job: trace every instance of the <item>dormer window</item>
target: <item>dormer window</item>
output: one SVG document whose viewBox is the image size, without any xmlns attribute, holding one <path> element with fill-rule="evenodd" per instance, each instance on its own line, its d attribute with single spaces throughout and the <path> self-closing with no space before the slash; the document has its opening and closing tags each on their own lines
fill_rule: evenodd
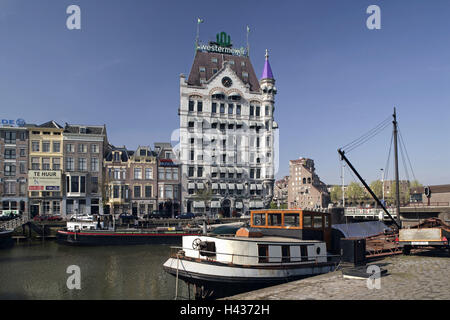
<svg viewBox="0 0 450 320">
<path fill-rule="evenodd" d="M 80 127 L 79 130 L 81 134 L 86 134 L 86 127 Z"/>
<path fill-rule="evenodd" d="M 120 161 L 120 156 L 119 152 L 114 152 L 113 157 L 114 155 L 114 161 Z"/>
</svg>

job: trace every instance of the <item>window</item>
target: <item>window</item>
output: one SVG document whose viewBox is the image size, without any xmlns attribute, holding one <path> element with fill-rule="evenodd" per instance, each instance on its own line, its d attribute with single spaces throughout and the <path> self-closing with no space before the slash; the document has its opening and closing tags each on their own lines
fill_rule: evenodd
<svg viewBox="0 0 450 320">
<path fill-rule="evenodd" d="M 238 104 L 236 107 L 236 115 L 241 115 L 241 105 Z"/>
<path fill-rule="evenodd" d="M 281 218 L 281 213 L 275 213 L 277 214 L 272 213 L 270 214 L 268 214 L 268 225 L 271 226 L 281 226 L 282 219 Z"/>
<path fill-rule="evenodd" d="M 114 168 L 114 179 L 120 179 L 120 169 L 116 168 Z"/>
<path fill-rule="evenodd" d="M 250 116 L 254 116 L 254 106 L 252 105 L 250 105 Z"/>
<path fill-rule="evenodd" d="M 79 176 L 71 176 L 70 179 L 70 192 L 73 193 L 79 193 L 80 188 L 79 187 Z"/>
<path fill-rule="evenodd" d="M 297 213 L 285 213 L 284 216 L 284 226 L 289 227 L 300 227 L 299 222 L 299 214 Z"/>
<path fill-rule="evenodd" d="M 322 222 L 323 220 L 321 215 L 314 215 L 313 218 L 313 227 L 315 228 L 322 229 Z"/>
<path fill-rule="evenodd" d="M 6 182 L 5 185 L 5 194 L 14 194 L 16 193 L 15 188 L 16 184 L 13 182 Z M 5 207 L 8 208 L 8 206 Z"/>
<path fill-rule="evenodd" d="M 189 102 L 188 108 L 189 112 L 193 112 L 194 110 L 194 104 L 195 102 L 191 100 Z"/>
<path fill-rule="evenodd" d="M 233 110 L 234 106 L 233 104 L 229 104 L 228 107 L 228 114 L 233 114 Z"/>
<path fill-rule="evenodd" d="M 87 151 L 87 145 L 85 144 L 79 144 L 78 147 L 78 152 L 82 153 L 86 153 Z"/>
<path fill-rule="evenodd" d="M 120 161 L 120 153 L 118 152 L 114 152 L 113 157 L 114 155 L 114 161 L 116 162 Z"/>
<path fill-rule="evenodd" d="M 265 108 L 265 115 L 268 116 L 270 115 L 269 106 L 266 105 Z"/>
<path fill-rule="evenodd" d="M 190 160 L 193 161 L 194 159 L 194 150 L 191 150 L 190 153 Z"/>
<path fill-rule="evenodd" d="M 204 67 L 199 67 L 199 72 L 206 72 L 206 68 Z"/>
<path fill-rule="evenodd" d="M 81 193 L 85 193 L 86 191 L 86 178 L 85 176 L 81 176 L 80 179 L 80 191 Z M 81 205 L 81 201 L 80 199 L 80 203 Z"/>
<path fill-rule="evenodd" d="M 261 173 L 260 175 L 261 169 L 258 168 L 256 171 L 256 179 L 259 179 L 261 175 Z"/>
<path fill-rule="evenodd" d="M 40 161 L 38 157 L 34 157 L 30 160 L 32 161 L 31 166 L 32 164 L 32 170 L 40 170 Z"/>
<path fill-rule="evenodd" d="M 39 152 L 40 148 L 39 147 L 39 141 L 32 141 L 32 151 L 35 152 Z"/>
<path fill-rule="evenodd" d="M 134 197 L 136 198 L 140 198 L 141 196 L 141 186 L 134 186 Z"/>
<path fill-rule="evenodd" d="M 99 159 L 97 158 L 91 158 L 91 171 L 94 172 L 98 172 L 99 170 Z"/>
<path fill-rule="evenodd" d="M 211 62 L 216 63 L 218 62 L 218 59 L 217 58 L 213 58 L 212 57 Z"/>
<path fill-rule="evenodd" d="M 290 262 L 290 246 L 286 245 L 282 245 L 281 247 L 282 251 L 282 262 Z"/>
<path fill-rule="evenodd" d="M 188 127 L 190 128 L 194 128 L 194 123 L 195 122 L 191 121 L 189 122 L 188 123 Z"/>
<path fill-rule="evenodd" d="M 91 177 L 91 193 L 98 193 L 99 187 L 98 181 L 98 177 L 94 176 L 95 177 Z"/>
<path fill-rule="evenodd" d="M 25 157 L 26 155 L 26 149 L 20 149 L 20 157 Z"/>
<path fill-rule="evenodd" d="M 197 101 L 197 110 L 198 112 L 202 112 L 202 108 L 203 106 L 202 101 Z"/>
<path fill-rule="evenodd" d="M 225 113 L 225 104 L 221 103 L 220 106 L 220 113 L 223 114 Z"/>
<path fill-rule="evenodd" d="M 134 168 L 134 179 L 142 179 L 142 169 L 140 168 Z"/>
<path fill-rule="evenodd" d="M 194 175 L 194 167 L 189 167 L 188 170 L 188 177 L 193 177 Z"/>
<path fill-rule="evenodd" d="M 50 167 L 50 158 L 42 158 L 42 169 L 44 170 L 48 170 L 52 169 Z"/>
<path fill-rule="evenodd" d="M 120 189 L 118 188 L 121 186 L 113 186 L 113 198 L 119 198 Z"/>
<path fill-rule="evenodd" d="M 20 169 L 20 173 L 22 174 L 26 173 L 26 164 L 25 162 L 21 162 L 19 163 Z"/>
<path fill-rule="evenodd" d="M 164 187 L 165 197 L 168 199 L 173 199 L 173 189 L 171 185 L 165 185 Z"/>
<path fill-rule="evenodd" d="M 198 167 L 197 170 L 197 177 L 203 177 L 203 167 Z"/>
<path fill-rule="evenodd" d="M 86 158 L 79 158 L 78 161 L 78 169 L 81 171 L 86 171 L 87 169 L 87 162 Z"/>
<path fill-rule="evenodd" d="M 243 71 L 242 74 L 243 78 L 248 78 L 248 72 Z"/>
<path fill-rule="evenodd" d="M 67 144 L 66 147 L 66 152 L 74 152 L 74 145 L 72 144 Z"/>
<path fill-rule="evenodd" d="M 16 142 L 16 132 L 6 131 L 5 134 L 5 143 L 8 144 L 15 144 Z"/>
<path fill-rule="evenodd" d="M 53 152 L 55 153 L 59 153 L 61 150 L 60 146 L 61 146 L 60 142 L 58 142 L 54 141 L 53 144 Z"/>
<path fill-rule="evenodd" d="M 43 141 L 42 144 L 42 151 L 45 152 L 50 152 L 50 141 Z"/>
<path fill-rule="evenodd" d="M 253 179 L 254 179 L 255 173 L 255 169 L 250 169 L 250 178 Z"/>
<path fill-rule="evenodd" d="M 4 155 L 5 159 L 15 159 L 16 157 L 16 150 L 14 149 L 5 149 L 5 151 Z"/>
<path fill-rule="evenodd" d="M 266 222 L 266 214 L 264 213 L 260 214 L 253 214 L 253 225 L 258 226 L 265 226 Z"/>
<path fill-rule="evenodd" d="M 148 198 L 152 197 L 152 186 L 145 186 L 145 197 Z"/>
<path fill-rule="evenodd" d="M 163 180 L 164 180 L 164 176 L 165 172 L 164 173 L 164 168 L 158 168 L 158 179 Z"/>
<path fill-rule="evenodd" d="M 258 255 L 259 257 L 258 262 L 261 263 L 266 263 L 269 261 L 268 256 L 268 245 L 264 244 L 258 244 Z"/>
<path fill-rule="evenodd" d="M 217 103 L 213 102 L 212 105 L 212 113 L 217 113 Z"/>
<path fill-rule="evenodd" d="M 98 144 L 91 144 L 91 153 L 99 153 L 99 148 Z"/>
<path fill-rule="evenodd" d="M 245 67 L 245 61 L 241 61 L 241 66 L 244 67 Z"/>
<path fill-rule="evenodd" d="M 173 180 L 178 180 L 178 168 L 173 168 L 172 170 L 172 174 L 173 176 L 172 175 Z"/>
<path fill-rule="evenodd" d="M 172 180 L 172 172 L 170 168 L 166 168 L 165 177 L 166 180 Z"/>
<path fill-rule="evenodd" d="M 311 215 L 307 214 L 306 213 L 303 217 L 303 228 L 311 228 L 312 226 L 312 219 Z"/>
<path fill-rule="evenodd" d="M 236 64 L 235 63 L 234 60 L 229 60 L 229 64 L 232 65 Z"/>
<path fill-rule="evenodd" d="M 260 106 L 256 106 L 256 117 L 259 117 L 260 115 Z"/>
<path fill-rule="evenodd" d="M 145 168 L 145 179 L 150 180 L 148 179 L 153 179 L 153 172 L 152 168 Z"/>
</svg>

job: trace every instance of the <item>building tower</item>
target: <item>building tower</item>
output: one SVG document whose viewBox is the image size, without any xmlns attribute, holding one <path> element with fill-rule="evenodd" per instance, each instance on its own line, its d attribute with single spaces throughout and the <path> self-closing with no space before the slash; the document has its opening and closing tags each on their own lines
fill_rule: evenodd
<svg viewBox="0 0 450 320">
<path fill-rule="evenodd" d="M 207 45 L 197 46 L 194 61 L 188 77 L 180 75 L 180 141 L 177 150 L 179 160 L 181 164 L 181 185 L 182 211 L 214 215 L 231 216 L 235 213 L 245 213 L 252 209 L 259 209 L 268 207 L 273 196 L 274 176 L 274 131 L 277 127 L 273 117 L 274 105 L 274 97 L 276 93 L 275 82 L 266 51 L 266 56 L 262 78 L 258 81 L 249 57 L 244 48 L 234 49 L 229 36 L 223 32 L 217 35 L 217 42 L 211 42 Z"/>
</svg>

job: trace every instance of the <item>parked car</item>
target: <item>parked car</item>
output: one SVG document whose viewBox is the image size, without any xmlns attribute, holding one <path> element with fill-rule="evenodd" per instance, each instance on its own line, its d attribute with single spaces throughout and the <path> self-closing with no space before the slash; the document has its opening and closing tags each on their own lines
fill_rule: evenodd
<svg viewBox="0 0 450 320">
<path fill-rule="evenodd" d="M 58 215 L 51 215 L 53 216 L 48 216 L 47 219 L 47 221 L 61 221 L 62 219 L 62 217 Z"/>
<path fill-rule="evenodd" d="M 163 211 L 153 211 L 149 216 L 149 218 L 154 219 L 159 219 L 170 218 L 172 217 L 172 213 L 171 212 Z"/>
<path fill-rule="evenodd" d="M 37 215 L 32 219 L 35 221 L 43 221 L 47 220 L 47 216 L 43 215 Z"/>
<path fill-rule="evenodd" d="M 192 219 L 196 216 L 192 213 L 185 213 L 181 214 L 177 216 L 176 215 L 176 219 Z"/>
</svg>

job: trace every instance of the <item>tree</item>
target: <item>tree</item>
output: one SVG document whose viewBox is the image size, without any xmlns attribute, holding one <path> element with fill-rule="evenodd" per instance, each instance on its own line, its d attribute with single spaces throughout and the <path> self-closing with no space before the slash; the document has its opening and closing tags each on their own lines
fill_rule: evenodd
<svg viewBox="0 0 450 320">
<path fill-rule="evenodd" d="M 423 183 L 422 185 L 418 180 L 414 180 L 410 182 L 410 188 L 419 187 L 423 187 Z"/>
<path fill-rule="evenodd" d="M 353 201 L 362 199 L 364 196 L 364 189 L 360 184 L 356 182 L 353 182 L 349 184 L 347 188 L 347 197 L 351 200 Z"/>
<path fill-rule="evenodd" d="M 273 200 L 270 204 L 270 209 L 276 209 L 279 207 L 277 205 Z"/>
<path fill-rule="evenodd" d="M 383 185 L 382 181 L 378 180 L 376 180 L 370 183 L 370 187 L 375 194 L 379 199 L 382 199 L 383 191 Z"/>
<path fill-rule="evenodd" d="M 330 195 L 331 201 L 336 203 L 342 199 L 342 187 L 337 185 L 335 185 L 331 190 Z"/>
</svg>

